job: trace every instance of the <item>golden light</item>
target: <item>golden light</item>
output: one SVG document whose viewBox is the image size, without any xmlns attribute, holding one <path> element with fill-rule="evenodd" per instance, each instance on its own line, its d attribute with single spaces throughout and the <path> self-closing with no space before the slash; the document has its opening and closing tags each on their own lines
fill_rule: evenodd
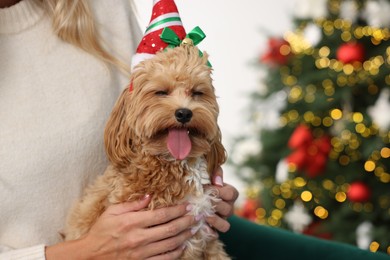
<svg viewBox="0 0 390 260">
<path fill-rule="evenodd" d="M 311 94 L 306 94 L 304 99 L 306 103 L 313 103 L 315 100 L 315 95 Z"/>
<path fill-rule="evenodd" d="M 380 177 L 380 181 L 384 183 L 389 183 L 390 181 L 390 174 L 386 173 L 382 173 Z"/>
<path fill-rule="evenodd" d="M 326 219 L 327 218 L 329 214 L 327 210 L 323 207 L 321 206 L 317 206 L 314 210 L 314 214 L 320 218 L 322 219 Z"/>
<path fill-rule="evenodd" d="M 329 56 L 330 52 L 330 51 L 329 47 L 325 46 L 321 47 L 319 50 L 319 54 L 321 57 L 325 57 Z"/>
<path fill-rule="evenodd" d="M 327 96 L 333 96 L 335 92 L 335 89 L 332 85 L 330 86 L 325 87 L 324 92 Z"/>
<path fill-rule="evenodd" d="M 355 127 L 356 132 L 362 134 L 366 131 L 366 128 L 364 124 L 360 123 L 358 123 Z"/>
<path fill-rule="evenodd" d="M 345 192 L 337 192 L 335 196 L 335 199 L 339 202 L 343 202 L 345 201 L 347 197 Z"/>
<path fill-rule="evenodd" d="M 349 143 L 349 147 L 354 150 L 358 149 L 360 145 L 359 141 L 355 139 L 351 139 Z"/>
<path fill-rule="evenodd" d="M 287 126 L 288 120 L 286 117 L 283 116 L 279 118 L 279 122 L 281 127 L 285 126 L 286 124 Z"/>
<path fill-rule="evenodd" d="M 286 203 L 285 202 L 284 200 L 279 198 L 279 200 L 278 198 L 275 202 L 275 206 L 279 209 L 281 209 L 285 208 Z"/>
<path fill-rule="evenodd" d="M 364 169 L 368 172 L 370 172 L 374 171 L 376 166 L 375 162 L 374 162 L 370 160 L 369 160 L 367 161 L 366 161 L 364 165 Z"/>
<path fill-rule="evenodd" d="M 379 177 L 385 172 L 383 168 L 379 166 L 380 167 L 376 167 L 374 173 L 375 171 L 375 175 Z"/>
<path fill-rule="evenodd" d="M 267 221 L 269 225 L 274 226 L 278 226 L 279 224 L 279 220 L 278 220 L 271 216 L 271 217 L 268 218 Z"/>
<path fill-rule="evenodd" d="M 368 60 L 369 61 L 365 61 L 363 64 L 363 69 L 367 71 L 369 71 L 372 67 L 372 62 Z"/>
<path fill-rule="evenodd" d="M 341 119 L 343 114 L 341 110 L 339 109 L 333 109 L 332 111 L 331 109 L 330 116 L 335 120 Z"/>
<path fill-rule="evenodd" d="M 322 26 L 323 26 L 324 32 L 327 35 L 332 35 L 334 32 L 334 25 L 332 21 L 325 21 Z"/>
<path fill-rule="evenodd" d="M 346 42 L 349 41 L 350 41 L 351 37 L 352 39 L 352 34 L 350 32 L 346 31 L 342 32 L 341 36 L 342 40 Z"/>
<path fill-rule="evenodd" d="M 321 69 L 321 68 L 325 68 L 329 66 L 330 64 L 330 60 L 327 58 L 321 58 L 317 60 L 316 61 L 316 66 Z"/>
<path fill-rule="evenodd" d="M 298 177 L 294 179 L 294 185 L 297 187 L 302 187 L 306 185 L 306 180 L 301 177 Z"/>
<path fill-rule="evenodd" d="M 297 78 L 294 76 L 290 75 L 288 76 L 283 78 L 283 83 L 288 86 L 292 86 L 296 84 L 297 82 Z"/>
<path fill-rule="evenodd" d="M 299 113 L 295 110 L 291 110 L 288 112 L 288 116 L 290 120 L 294 120 L 298 119 L 299 115 Z"/>
<path fill-rule="evenodd" d="M 291 53 L 291 49 L 287 44 L 286 46 L 285 44 L 281 46 L 279 51 L 281 52 L 279 53 L 285 56 L 289 55 Z"/>
<path fill-rule="evenodd" d="M 363 37 L 364 36 L 362 30 L 362 28 L 361 27 L 357 27 L 354 31 L 354 34 L 357 39 L 358 37 L 358 39 Z"/>
<path fill-rule="evenodd" d="M 341 155 L 339 158 L 339 163 L 344 166 L 348 165 L 350 162 L 350 157 L 346 155 Z"/>
<path fill-rule="evenodd" d="M 342 87 L 343 85 L 344 87 L 347 83 L 347 78 L 345 76 L 341 75 L 340 74 L 337 78 L 337 84 Z"/>
<path fill-rule="evenodd" d="M 316 116 L 315 116 L 311 123 L 312 123 L 313 126 L 320 126 L 322 121 L 320 117 Z"/>
<path fill-rule="evenodd" d="M 309 191 L 303 191 L 301 194 L 301 199 L 306 202 L 310 201 L 312 198 L 313 197 L 311 192 Z"/>
<path fill-rule="evenodd" d="M 331 180 L 327 179 L 323 181 L 322 185 L 325 189 L 330 190 L 332 190 L 334 186 L 334 184 Z"/>
<path fill-rule="evenodd" d="M 369 94 L 373 95 L 379 92 L 379 90 L 378 86 L 374 85 L 376 84 L 370 83 L 367 89 L 369 93 Z"/>
<path fill-rule="evenodd" d="M 390 156 L 390 148 L 386 147 L 385 147 L 381 149 L 380 154 L 382 158 L 389 158 Z"/>
<path fill-rule="evenodd" d="M 344 65 L 343 70 L 346 75 L 349 75 L 353 73 L 354 69 L 353 65 L 349 64 L 345 64 L 347 65 Z"/>
<path fill-rule="evenodd" d="M 310 42 L 307 41 L 303 34 L 304 33 L 297 32 L 299 33 L 292 32 L 288 32 L 285 34 L 285 38 L 289 43 L 291 47 L 292 52 L 297 53 L 302 53 L 308 51 L 311 47 L 311 46 Z"/>
<path fill-rule="evenodd" d="M 291 90 L 289 94 L 289 100 L 294 103 L 300 99 L 302 98 L 302 90 L 300 86 L 294 86 Z"/>
<path fill-rule="evenodd" d="M 329 117 L 325 117 L 323 120 L 323 125 L 327 127 L 329 127 L 333 124 L 333 120 Z"/>
<path fill-rule="evenodd" d="M 355 123 L 360 123 L 362 122 L 364 118 L 363 119 L 363 114 L 359 112 L 355 112 L 355 114 L 354 112 L 352 118 Z"/>
<path fill-rule="evenodd" d="M 333 60 L 330 60 L 330 64 L 329 67 L 334 70 L 334 71 L 339 72 L 343 69 L 343 63 L 335 59 L 331 59 Z"/>
<path fill-rule="evenodd" d="M 273 218 L 277 219 L 277 220 L 281 219 L 283 215 L 282 211 L 278 209 L 274 209 L 271 214 Z"/>
<path fill-rule="evenodd" d="M 313 113 L 314 112 L 308 111 L 304 113 L 303 117 L 306 122 L 311 122 L 314 118 L 315 117 Z"/>
<path fill-rule="evenodd" d="M 264 218 L 266 214 L 266 210 L 263 208 L 260 208 L 256 209 L 256 214 L 257 218 Z"/>
<path fill-rule="evenodd" d="M 347 129 L 343 130 L 341 133 L 341 137 L 342 139 L 347 141 L 351 139 L 352 134 L 351 131 L 350 131 Z"/>
<path fill-rule="evenodd" d="M 272 191 L 275 196 L 276 195 L 280 195 L 281 194 L 280 187 L 276 185 L 272 188 Z"/>
<path fill-rule="evenodd" d="M 379 245 L 380 246 L 378 242 L 374 241 L 370 244 L 369 248 L 371 252 L 375 252 L 379 249 Z"/>
</svg>

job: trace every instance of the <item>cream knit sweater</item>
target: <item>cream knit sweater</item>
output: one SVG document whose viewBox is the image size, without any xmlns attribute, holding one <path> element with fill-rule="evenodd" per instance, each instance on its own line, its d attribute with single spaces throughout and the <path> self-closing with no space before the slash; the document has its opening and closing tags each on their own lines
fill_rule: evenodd
<svg viewBox="0 0 390 260">
<path fill-rule="evenodd" d="M 69 208 L 81 194 L 83 187 L 105 169 L 106 161 L 103 146 L 103 133 L 106 120 L 121 89 L 127 85 L 127 78 L 83 51 L 58 39 L 53 33 L 50 21 L 36 0 L 24 0 L 13 6 L 0 10 L 0 259 L 44 259 L 44 246 L 60 242 L 59 232 L 63 226 Z M 92 0 L 93 9 L 101 34 L 112 52 L 130 61 L 139 39 L 140 32 L 129 0 Z"/>
</svg>

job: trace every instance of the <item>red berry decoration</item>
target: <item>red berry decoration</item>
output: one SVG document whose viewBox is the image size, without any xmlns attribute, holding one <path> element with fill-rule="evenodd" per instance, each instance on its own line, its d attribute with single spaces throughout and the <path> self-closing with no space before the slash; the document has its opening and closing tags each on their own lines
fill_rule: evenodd
<svg viewBox="0 0 390 260">
<path fill-rule="evenodd" d="M 309 177 L 313 178 L 319 176 L 324 170 L 326 166 L 328 160 L 328 156 L 331 149 L 330 137 L 325 135 L 315 138 L 312 133 L 310 128 L 304 125 L 299 125 L 294 131 L 291 136 L 288 142 L 288 146 L 292 149 L 292 153 L 286 157 L 287 162 L 295 165 L 300 170 L 304 171 Z"/>
<path fill-rule="evenodd" d="M 342 44 L 338 49 L 336 55 L 338 60 L 344 63 L 344 64 L 348 63 L 359 62 L 363 62 L 365 59 L 365 50 L 363 44 L 358 43 L 354 42 L 347 42 L 349 43 Z"/>
<path fill-rule="evenodd" d="M 347 192 L 347 196 L 350 201 L 355 202 L 365 202 L 369 200 L 371 196 L 371 191 L 368 186 L 364 183 L 360 181 L 352 183 L 351 183 L 349 188 Z"/>
<path fill-rule="evenodd" d="M 256 211 L 259 207 L 259 203 L 258 200 L 248 198 L 244 203 L 242 207 L 243 208 L 238 209 L 236 213 L 240 216 L 247 219 L 252 221 L 256 221 L 257 218 Z"/>
<path fill-rule="evenodd" d="M 268 41 L 268 49 L 266 53 L 260 57 L 260 62 L 262 62 L 271 65 L 283 65 L 287 64 L 289 59 L 291 55 L 290 48 L 290 44 L 285 40 L 281 38 L 270 38 Z"/>
</svg>

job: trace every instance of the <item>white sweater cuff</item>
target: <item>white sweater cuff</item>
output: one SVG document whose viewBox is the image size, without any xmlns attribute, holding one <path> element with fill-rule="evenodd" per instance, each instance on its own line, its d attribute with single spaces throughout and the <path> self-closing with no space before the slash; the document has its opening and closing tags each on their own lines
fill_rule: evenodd
<svg viewBox="0 0 390 260">
<path fill-rule="evenodd" d="M 0 253 L 0 260 L 45 260 L 45 245 L 39 245 L 31 247 L 15 250 L 9 251 L 4 253 Z"/>
</svg>

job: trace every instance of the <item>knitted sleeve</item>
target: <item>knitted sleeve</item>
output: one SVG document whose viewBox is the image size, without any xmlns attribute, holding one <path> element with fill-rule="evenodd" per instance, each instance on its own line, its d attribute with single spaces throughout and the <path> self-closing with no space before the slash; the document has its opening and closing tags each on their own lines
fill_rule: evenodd
<svg viewBox="0 0 390 260">
<path fill-rule="evenodd" d="M 31 247 L 15 250 L 7 251 L 3 253 L 1 250 L 6 248 L 1 246 L 0 247 L 0 260 L 45 260 L 45 246 L 43 245 L 38 245 L 36 246 Z"/>
</svg>

